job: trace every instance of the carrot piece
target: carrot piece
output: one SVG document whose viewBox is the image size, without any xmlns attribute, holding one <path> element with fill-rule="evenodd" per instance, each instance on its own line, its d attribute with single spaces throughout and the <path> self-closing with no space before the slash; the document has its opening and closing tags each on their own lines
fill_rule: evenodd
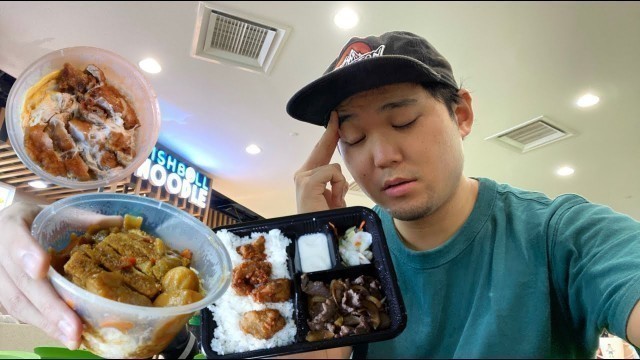
<svg viewBox="0 0 640 360">
<path fill-rule="evenodd" d="M 65 302 L 71 309 L 75 310 L 75 305 L 73 301 L 74 300 L 69 299 L 68 300 L 64 300 Z"/>
<path fill-rule="evenodd" d="M 121 261 L 122 261 L 121 269 L 128 269 L 136 265 L 136 258 L 134 257 L 122 257 Z"/>
<path fill-rule="evenodd" d="M 181 256 L 190 260 L 192 259 L 192 252 L 188 249 L 184 249 L 180 254 Z"/>
<path fill-rule="evenodd" d="M 338 232 L 335 226 L 335 225 L 330 222 L 328 222 L 329 226 L 332 228 L 334 233 L 337 239 L 339 237 L 338 234 Z"/>
<path fill-rule="evenodd" d="M 360 225 L 358 229 L 360 231 L 362 231 L 365 224 L 365 220 L 363 220 Z"/>
</svg>

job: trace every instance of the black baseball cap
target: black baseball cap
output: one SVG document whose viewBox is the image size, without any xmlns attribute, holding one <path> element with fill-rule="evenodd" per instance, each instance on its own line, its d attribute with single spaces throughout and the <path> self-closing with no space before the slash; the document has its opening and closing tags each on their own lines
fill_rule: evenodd
<svg viewBox="0 0 640 360">
<path fill-rule="evenodd" d="M 325 127 L 328 122 L 330 112 L 345 99 L 357 93 L 390 84 L 405 82 L 423 83 L 434 82 L 444 84 L 458 89 L 451 66 L 447 60 L 424 38 L 409 32 L 396 31 L 384 33 L 380 36 L 358 37 L 351 38 L 323 75 L 294 94 L 287 104 L 286 110 L 289 115 L 296 119 Z"/>
</svg>

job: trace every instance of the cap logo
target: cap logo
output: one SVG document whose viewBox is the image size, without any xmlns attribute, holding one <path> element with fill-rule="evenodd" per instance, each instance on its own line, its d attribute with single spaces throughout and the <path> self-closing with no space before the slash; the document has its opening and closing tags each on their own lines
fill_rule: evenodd
<svg viewBox="0 0 640 360">
<path fill-rule="evenodd" d="M 336 66 L 334 70 L 336 70 L 342 67 L 367 59 L 383 55 L 385 45 L 381 45 L 375 50 L 371 50 L 368 44 L 361 42 L 351 44 L 344 52 L 340 60 Z"/>
</svg>

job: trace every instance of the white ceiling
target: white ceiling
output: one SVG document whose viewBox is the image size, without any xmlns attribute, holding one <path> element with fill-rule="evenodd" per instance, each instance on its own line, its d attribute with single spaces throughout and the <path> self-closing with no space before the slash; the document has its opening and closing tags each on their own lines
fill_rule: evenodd
<svg viewBox="0 0 640 360">
<path fill-rule="evenodd" d="M 542 191 L 552 196 L 571 191 L 640 219 L 640 146 L 637 139 L 640 129 L 637 109 L 640 79 L 640 3 L 626 2 L 471 2 L 211 2 L 246 15 L 286 26 L 292 30 L 269 76 L 193 59 L 190 54 L 199 2 L 0 2 L 0 68 L 14 77 L 40 56 L 60 48 L 83 45 L 99 47 L 114 51 L 134 63 L 151 55 L 164 67 L 160 74 L 147 75 L 159 96 L 163 118 L 160 141 L 212 175 L 215 189 L 266 218 L 296 213 L 293 174 L 314 145 L 324 129 L 291 119 L 284 110 L 290 95 L 322 73 L 351 36 L 377 34 L 392 30 L 407 30 L 424 36 L 450 60 L 457 79 L 473 92 L 476 120 L 472 134 L 465 141 L 466 175 L 490 177 L 515 186 Z M 542 114 L 574 131 L 578 135 L 523 155 L 483 139 Z M 344 5 L 351 5 L 360 15 L 360 24 L 352 30 L 339 30 L 332 22 L 333 15 Z M 575 98 L 589 89 L 601 97 L 600 104 L 587 110 L 575 107 Z M 556 177 L 553 170 L 566 164 L 575 167 L 575 175 L 565 178 Z M 348 195 L 348 205 L 372 205 L 364 196 Z M 243 149 L 252 142 L 264 149 L 259 156 L 250 156 Z"/>
</svg>

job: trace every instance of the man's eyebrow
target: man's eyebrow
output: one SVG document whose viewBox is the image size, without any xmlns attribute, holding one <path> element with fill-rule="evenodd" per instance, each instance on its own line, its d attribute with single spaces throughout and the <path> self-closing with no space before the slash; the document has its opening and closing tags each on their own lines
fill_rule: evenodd
<svg viewBox="0 0 640 360">
<path fill-rule="evenodd" d="M 403 99 L 387 103 L 381 106 L 378 111 L 381 112 L 387 111 L 393 109 L 402 107 L 415 104 L 418 102 L 417 99 L 413 98 L 405 98 L 407 99 Z"/>
<path fill-rule="evenodd" d="M 343 124 L 342 123 L 348 120 L 352 117 L 352 114 L 343 114 L 338 116 L 339 126 Z"/>
</svg>

